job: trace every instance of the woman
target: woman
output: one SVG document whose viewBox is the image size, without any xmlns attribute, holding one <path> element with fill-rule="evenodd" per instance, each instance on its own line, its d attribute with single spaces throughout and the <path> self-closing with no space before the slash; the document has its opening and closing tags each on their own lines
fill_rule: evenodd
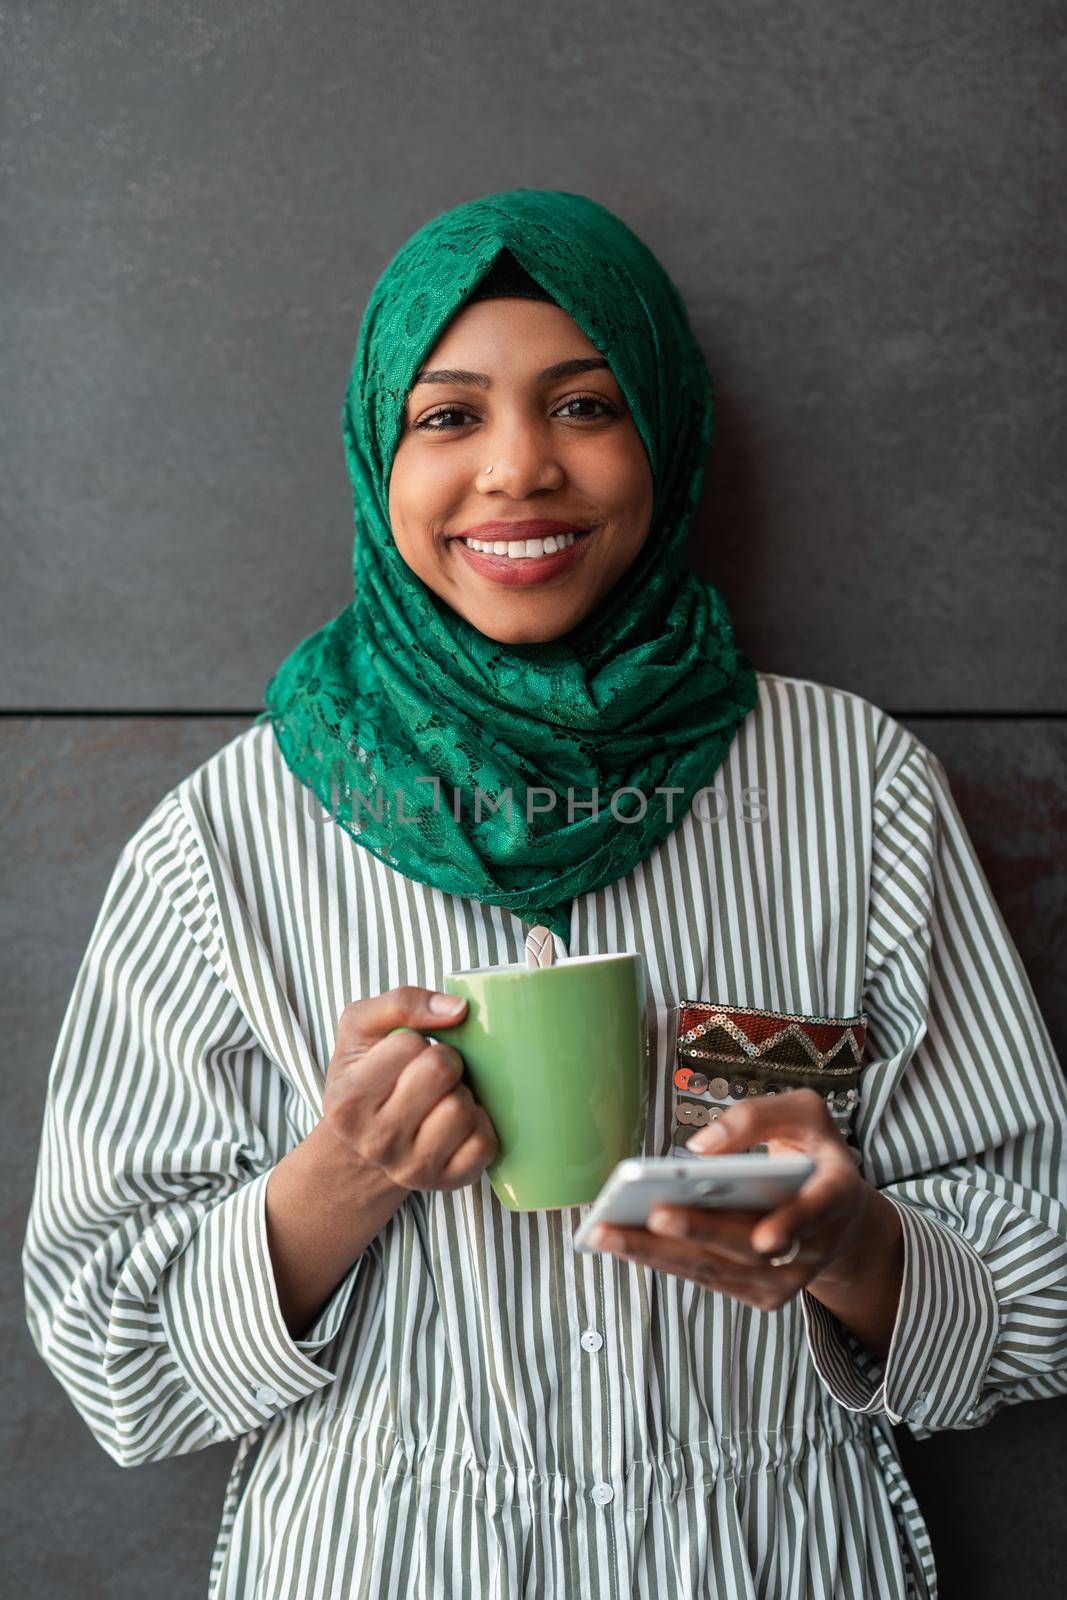
<svg viewBox="0 0 1067 1600">
<path fill-rule="evenodd" d="M 604 207 L 572 193 L 519 189 L 435 217 L 402 247 L 370 294 L 342 415 L 357 523 L 354 604 L 300 646 L 269 684 L 265 715 L 166 795 L 122 852 L 69 1002 L 53 1066 L 24 1260 L 29 1321 L 38 1349 L 105 1450 L 128 1466 L 239 1438 L 210 1582 L 213 1597 L 410 1596 L 933 1596 L 936 1578 L 925 1527 L 897 1462 L 890 1421 L 918 1432 L 979 1425 L 1005 1404 L 1067 1388 L 1067 1228 L 1060 1162 L 1067 1103 L 1052 1044 L 935 756 L 888 715 L 850 692 L 754 669 L 735 644 L 721 596 L 682 564 L 712 427 L 712 384 L 677 290 L 648 249 Z M 610 1230 L 594 1256 L 572 1250 L 581 1210 L 508 1213 L 487 1184 L 495 1132 L 464 1086 L 436 990 L 451 969 L 519 960 L 534 928 L 550 931 L 556 957 L 639 948 L 648 962 L 651 1081 L 645 1153 L 694 1159 L 757 1145 L 812 1153 L 817 1171 L 794 1202 L 771 1216 L 661 1210 L 646 1229 Z"/>
</svg>

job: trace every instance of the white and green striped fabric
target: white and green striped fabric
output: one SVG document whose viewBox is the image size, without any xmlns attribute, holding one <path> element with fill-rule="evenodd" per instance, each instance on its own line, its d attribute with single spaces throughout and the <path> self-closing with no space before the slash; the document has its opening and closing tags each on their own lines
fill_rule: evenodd
<svg viewBox="0 0 1067 1600">
<path fill-rule="evenodd" d="M 165 796 L 121 853 L 78 974 L 52 1063 L 24 1262 L 29 1329 L 42 1356 L 107 1454 L 126 1467 L 239 1440 L 209 1582 L 212 1600 L 345 1600 L 384 1596 L 552 1600 L 693 1597 L 933 1596 L 937 1584 L 925 1524 L 900 1470 L 889 1424 L 905 1419 L 917 1433 L 983 1424 L 1001 1405 L 1067 1391 L 1067 1095 L 1047 1029 L 934 755 L 897 722 L 856 694 L 763 672 L 758 696 L 708 794 L 632 875 L 574 902 L 569 954 L 643 950 L 651 986 L 648 1154 L 671 1150 L 674 1006 L 693 998 L 819 1017 L 867 1016 L 867 1050 L 853 1132 L 865 1175 L 899 1206 L 906 1246 L 905 1280 L 893 1345 L 884 1370 L 806 1293 L 769 1315 L 684 1280 L 572 1247 L 582 1210 L 510 1214 L 487 1183 L 407 1199 L 340 1283 L 305 1338 L 293 1341 L 279 1311 L 265 1231 L 264 1194 L 270 1168 L 319 1121 L 324 1074 L 344 1005 L 403 983 L 436 986 L 451 968 L 523 960 L 525 926 L 507 911 L 451 896 L 398 875 L 326 818 L 286 770 L 267 724 L 247 729 Z"/>
</svg>

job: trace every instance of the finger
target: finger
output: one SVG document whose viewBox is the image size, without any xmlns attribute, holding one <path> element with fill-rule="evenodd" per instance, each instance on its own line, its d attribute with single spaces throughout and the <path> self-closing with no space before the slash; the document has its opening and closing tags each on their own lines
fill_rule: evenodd
<svg viewBox="0 0 1067 1600">
<path fill-rule="evenodd" d="M 824 1233 L 848 1216 L 859 1201 L 859 1187 L 863 1182 L 850 1159 L 839 1159 L 836 1152 L 830 1151 L 824 1155 L 812 1175 L 789 1201 L 764 1216 L 752 1231 L 751 1241 L 755 1250 L 771 1254 L 784 1250 L 793 1236 L 802 1240 Z"/>
<path fill-rule="evenodd" d="M 358 1022 L 341 1028 L 327 1077 L 329 1082 L 341 1074 L 356 1074 L 354 1090 L 361 1104 L 376 1112 L 392 1093 L 404 1068 L 428 1047 L 426 1033 L 431 1031 L 431 1023 L 424 1016 L 418 1029 L 407 1024 L 394 1026 L 368 1046 L 359 1043 Z M 452 1045 L 435 1039 L 441 1050 L 453 1053 L 462 1071 L 462 1058 Z M 427 990 L 415 990 L 415 994 L 425 997 L 426 1012 L 434 993 Z M 433 1021 L 432 1030 L 435 1034 L 442 1027 L 441 1021 Z M 416 1007 L 410 1007 L 409 1015 L 416 1015 Z M 404 990 L 394 990 L 389 994 L 402 994 Z M 384 1000 L 387 996 L 377 996 L 374 1001 Z M 360 1001 L 356 1006 L 370 1003 Z"/>
<path fill-rule="evenodd" d="M 414 1035 L 423 1047 L 406 1061 L 398 1075 L 392 1080 L 391 1089 L 379 1103 L 379 1113 L 412 1127 L 417 1126 L 442 1098 L 460 1085 L 464 1069 L 464 1060 L 455 1048 L 442 1042 L 427 1045 L 420 1035 Z M 377 1087 L 383 1087 L 383 1077 L 374 1070 L 373 1077 Z M 388 1089 L 388 1069 L 383 1069 L 384 1085 Z"/>
<path fill-rule="evenodd" d="M 438 1171 L 456 1152 L 460 1144 L 466 1141 L 479 1125 L 474 1099 L 465 1085 L 458 1085 L 431 1110 L 421 1123 L 411 1143 L 411 1161 L 416 1168 L 424 1170 L 432 1168 Z"/>
<path fill-rule="evenodd" d="M 596 1248 L 607 1250 L 621 1259 L 690 1280 L 762 1310 L 775 1310 L 796 1294 L 813 1275 L 813 1265 L 798 1260 L 781 1269 L 755 1264 L 747 1270 L 723 1261 L 702 1248 L 690 1245 L 682 1252 L 663 1243 L 644 1247 L 641 1237 L 644 1230 L 603 1225 L 594 1234 L 592 1242 Z"/>
<path fill-rule="evenodd" d="M 731 1212 L 728 1217 L 715 1209 L 658 1206 L 648 1217 L 649 1229 L 656 1237 L 684 1238 L 712 1250 L 735 1266 L 765 1265 L 767 1257 L 785 1248 L 794 1231 L 803 1237 L 798 1228 L 789 1227 L 783 1243 L 766 1245 L 764 1235 L 757 1231 L 775 1218 L 775 1232 L 768 1236 L 777 1240 L 784 1226 L 776 1212 L 764 1213 L 753 1211 Z M 817 1219 L 812 1228 L 822 1226 Z M 805 1227 L 804 1234 L 814 1230 Z"/>
<path fill-rule="evenodd" d="M 444 995 L 423 987 L 403 985 L 374 996 L 365 997 L 349 1003 L 339 1017 L 334 1055 L 358 1056 L 386 1037 L 395 1028 L 406 1027 L 425 1032 L 433 1032 L 453 1026 L 466 1017 L 466 1000 Z M 439 999 L 449 1002 L 448 1010 L 440 1011 L 430 1005 Z"/>
<path fill-rule="evenodd" d="M 403 1074 L 431 1045 L 424 1035 L 413 1029 L 405 1028 L 382 1040 L 365 1053 L 345 1059 L 333 1059 L 327 1077 L 327 1090 L 336 1093 L 343 1090 L 344 1098 L 358 1108 L 361 1118 L 377 1113 L 391 1096 Z"/>
<path fill-rule="evenodd" d="M 814 1089 L 803 1088 L 772 1096 L 762 1095 L 751 1097 L 726 1109 L 716 1121 L 698 1129 L 687 1143 L 687 1148 L 698 1154 L 720 1154 L 744 1151 L 754 1144 L 765 1143 L 778 1139 L 790 1146 L 807 1152 L 827 1138 L 843 1143 L 823 1098 Z"/>
<path fill-rule="evenodd" d="M 654 1207 L 648 1218 L 648 1229 L 655 1237 L 685 1238 L 714 1249 L 726 1259 L 739 1264 L 751 1264 L 762 1259 L 752 1242 L 753 1228 L 764 1219 L 765 1213 L 753 1210 L 733 1210 L 659 1204 Z"/>
<path fill-rule="evenodd" d="M 449 1184 L 467 1182 L 482 1171 L 493 1160 L 498 1148 L 495 1132 L 483 1107 L 476 1106 L 477 1124 L 471 1135 L 459 1146 L 441 1171 L 441 1180 Z"/>
<path fill-rule="evenodd" d="M 829 1143 L 815 1147 L 816 1170 L 789 1202 L 767 1212 L 656 1206 L 648 1219 L 650 1229 L 712 1245 L 734 1260 L 749 1261 L 784 1250 L 794 1235 L 801 1239 L 823 1231 L 848 1214 L 856 1203 L 856 1185 L 861 1181 L 851 1160 L 844 1160 L 834 1146 Z"/>
<path fill-rule="evenodd" d="M 591 1241 L 594 1246 L 642 1264 L 692 1277 L 700 1273 L 710 1273 L 723 1280 L 744 1281 L 745 1273 L 739 1271 L 737 1264 L 719 1256 L 713 1251 L 690 1241 L 678 1242 L 663 1238 L 643 1228 L 601 1224 L 595 1231 Z M 759 1270 L 755 1259 L 754 1268 Z"/>
</svg>

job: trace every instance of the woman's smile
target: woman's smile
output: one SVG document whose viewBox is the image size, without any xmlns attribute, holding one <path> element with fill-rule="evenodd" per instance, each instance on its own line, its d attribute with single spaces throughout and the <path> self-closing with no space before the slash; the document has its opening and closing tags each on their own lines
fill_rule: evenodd
<svg viewBox="0 0 1067 1600">
<path fill-rule="evenodd" d="M 566 523 L 531 521 L 479 525 L 477 532 L 453 537 L 449 542 L 470 566 L 492 581 L 508 587 L 525 587 L 549 581 L 567 572 L 580 560 L 586 544 L 596 534 L 596 528 L 580 529 Z"/>
</svg>

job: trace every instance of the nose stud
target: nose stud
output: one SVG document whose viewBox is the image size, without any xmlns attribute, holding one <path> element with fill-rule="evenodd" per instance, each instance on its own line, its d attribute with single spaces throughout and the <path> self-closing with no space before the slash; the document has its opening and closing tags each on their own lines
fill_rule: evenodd
<svg viewBox="0 0 1067 1600">
<path fill-rule="evenodd" d="M 493 466 L 489 465 L 485 470 L 486 475 L 491 474 L 493 470 Z"/>
</svg>

